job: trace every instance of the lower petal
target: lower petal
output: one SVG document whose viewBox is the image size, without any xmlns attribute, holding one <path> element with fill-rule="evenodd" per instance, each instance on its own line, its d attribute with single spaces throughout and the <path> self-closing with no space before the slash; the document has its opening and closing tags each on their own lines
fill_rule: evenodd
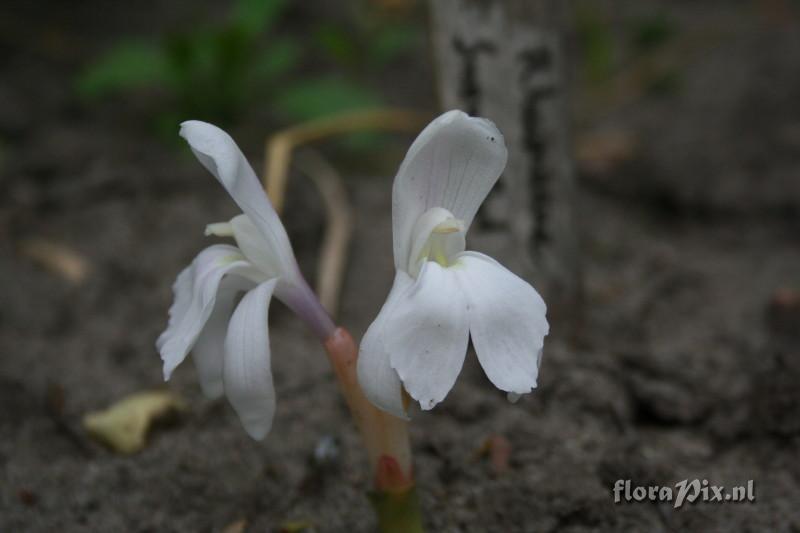
<svg viewBox="0 0 800 533">
<path fill-rule="evenodd" d="M 384 336 L 385 347 L 390 355 L 391 365 L 397 372 L 410 396 L 419 402 L 423 410 L 430 409 L 443 400 L 454 384 L 463 364 L 469 340 L 467 310 L 456 276 L 449 268 L 445 268 L 434 262 L 429 261 L 424 264 L 415 284 L 399 296 L 387 319 Z"/>
<path fill-rule="evenodd" d="M 263 277 L 244 258 L 240 251 L 235 247 L 227 245 L 214 245 L 203 250 L 179 276 L 173 287 L 175 294 L 175 301 L 170 310 L 170 316 L 167 329 L 158 338 L 156 345 L 164 363 L 163 371 L 165 380 L 169 379 L 173 371 L 184 359 L 195 344 L 214 308 L 218 290 L 225 277 L 236 277 L 243 280 L 255 280 Z"/>
<path fill-rule="evenodd" d="M 402 296 L 413 284 L 413 280 L 406 272 L 398 271 L 392 288 L 383 307 L 369 328 L 361 341 L 357 363 L 357 370 L 359 383 L 363 391 L 369 400 L 378 407 L 400 418 L 408 418 L 402 399 L 402 384 L 396 372 L 391 366 L 390 355 L 385 346 L 385 332 L 387 324 L 387 319 L 391 313 L 392 309 Z"/>
<path fill-rule="evenodd" d="M 213 399 L 219 398 L 224 393 L 223 378 L 224 344 L 229 322 L 235 306 L 237 296 L 243 291 L 252 288 L 255 283 L 237 276 L 229 276 L 223 279 L 218 290 L 214 307 L 192 349 L 192 357 L 195 365 L 202 391 L 206 397 Z"/>
<path fill-rule="evenodd" d="M 546 314 L 546 305 L 535 289 L 528 283 L 511 272 L 491 258 L 477 252 L 466 252 L 459 255 L 454 268 L 468 303 L 470 335 L 479 360 L 489 380 L 501 390 L 524 395 L 537 386 L 538 370 L 544 338 L 549 330 Z"/>
<path fill-rule="evenodd" d="M 273 279 L 261 284 L 247 293 L 233 312 L 225 339 L 224 380 L 225 393 L 248 434 L 257 441 L 263 439 L 271 428 L 276 402 L 271 370 L 268 328 L 268 308 L 277 280 Z"/>
</svg>

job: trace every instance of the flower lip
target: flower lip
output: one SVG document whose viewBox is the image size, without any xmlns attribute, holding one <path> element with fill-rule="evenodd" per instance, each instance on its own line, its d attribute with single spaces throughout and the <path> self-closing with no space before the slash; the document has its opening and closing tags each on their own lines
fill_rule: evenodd
<svg viewBox="0 0 800 533">
<path fill-rule="evenodd" d="M 439 224 L 434 228 L 433 227 L 432 233 L 439 234 L 447 234 L 459 232 L 465 232 L 465 226 L 462 220 L 453 218 L 449 218 Z"/>
<path fill-rule="evenodd" d="M 425 212 L 416 222 L 412 233 L 413 239 L 407 265 L 407 272 L 414 277 L 418 275 L 424 261 L 431 258 L 443 266 L 447 266 L 453 256 L 465 249 L 465 225 L 463 221 L 455 218 L 451 212 L 441 207 L 434 207 Z"/>
</svg>

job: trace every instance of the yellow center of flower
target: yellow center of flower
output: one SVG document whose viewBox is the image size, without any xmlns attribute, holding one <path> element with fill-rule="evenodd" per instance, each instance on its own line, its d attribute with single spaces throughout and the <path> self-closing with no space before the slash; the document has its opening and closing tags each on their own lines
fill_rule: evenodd
<svg viewBox="0 0 800 533">
<path fill-rule="evenodd" d="M 417 275 L 425 261 L 434 261 L 444 267 L 452 266 L 455 256 L 464 250 L 465 244 L 465 227 L 463 221 L 456 218 L 450 212 L 445 209 L 437 207 L 429 210 L 420 217 L 414 227 L 412 247 L 409 262 L 409 273 L 413 276 Z"/>
</svg>

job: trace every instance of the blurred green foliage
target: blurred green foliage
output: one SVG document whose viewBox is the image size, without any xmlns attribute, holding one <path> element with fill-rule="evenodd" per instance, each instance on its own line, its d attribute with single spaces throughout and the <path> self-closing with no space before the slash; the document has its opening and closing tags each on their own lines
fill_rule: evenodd
<svg viewBox="0 0 800 533">
<path fill-rule="evenodd" d="M 579 4 L 576 15 L 576 27 L 583 55 L 584 63 L 589 79 L 593 81 L 601 81 L 607 79 L 613 73 L 614 64 L 615 41 L 611 25 L 604 20 L 599 11 L 585 4 Z"/>
<path fill-rule="evenodd" d="M 342 78 L 331 77 L 311 80 L 278 95 L 275 100 L 277 107 L 290 116 L 303 120 L 312 119 L 333 112 L 343 111 L 368 106 L 378 106 L 379 100 L 375 93 L 364 87 L 354 85 Z"/>
<path fill-rule="evenodd" d="M 382 67 L 421 43 L 424 37 L 420 29 L 408 22 L 387 17 L 383 17 L 371 10 L 363 7 L 351 17 L 351 24 L 347 27 L 328 23 L 319 25 L 313 35 L 314 40 L 323 52 L 341 67 L 362 72 Z"/>
<path fill-rule="evenodd" d="M 647 58 L 669 44 L 677 36 L 677 25 L 664 11 L 658 11 L 652 14 L 640 17 L 630 21 L 628 33 L 634 53 L 639 57 Z M 682 72 L 673 66 L 662 66 L 658 68 L 651 68 L 651 74 L 645 79 L 645 91 L 649 94 L 656 96 L 662 96 L 674 94 L 679 91 L 682 84 L 683 78 Z"/>
<path fill-rule="evenodd" d="M 677 89 L 680 81 L 680 73 L 671 69 L 663 71 L 650 64 L 656 53 L 671 43 L 678 33 L 677 24 L 666 12 L 660 11 L 623 20 L 621 25 L 615 24 L 610 15 L 601 5 L 591 1 L 584 1 L 576 4 L 575 19 L 578 38 L 583 58 L 583 66 L 587 79 L 594 83 L 602 83 L 610 79 L 619 71 L 624 69 L 631 60 L 653 72 L 647 76 L 647 92 L 655 94 L 667 94 Z"/>
<path fill-rule="evenodd" d="M 275 27 L 289 6 L 286 0 L 235 0 L 229 16 L 214 26 L 195 29 L 189 32 L 163 35 L 155 41 L 131 40 L 120 42 L 82 72 L 75 83 L 80 96 L 92 100 L 112 94 L 147 89 L 167 98 L 169 103 L 156 112 L 156 122 L 172 135 L 179 120 L 192 117 L 229 123 L 238 118 L 249 105 L 267 105 L 274 115 L 285 121 L 306 120 L 336 112 L 380 105 L 378 92 L 362 81 L 364 75 L 383 67 L 417 42 L 418 34 L 411 25 L 397 23 L 356 25 L 357 31 L 337 25 L 321 24 L 312 31 L 312 43 L 321 47 L 323 59 L 335 66 L 340 75 L 319 74 L 301 77 L 298 73 L 305 64 L 308 55 L 303 42 L 295 35 L 276 34 Z"/>
<path fill-rule="evenodd" d="M 639 53 L 646 53 L 657 49 L 672 39 L 676 33 L 677 28 L 672 19 L 662 12 L 657 12 L 651 15 L 638 18 L 631 22 L 629 31 L 633 45 Z"/>
</svg>

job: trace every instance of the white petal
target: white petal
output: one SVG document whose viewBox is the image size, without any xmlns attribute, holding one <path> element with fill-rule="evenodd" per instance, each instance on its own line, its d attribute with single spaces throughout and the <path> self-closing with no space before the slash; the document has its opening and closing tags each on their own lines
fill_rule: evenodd
<svg viewBox="0 0 800 533">
<path fill-rule="evenodd" d="M 234 200 L 262 235 L 267 250 L 274 255 L 283 269 L 282 274 L 293 278 L 298 275 L 296 263 L 287 234 L 277 214 L 268 199 L 254 171 L 231 137 L 218 127 L 204 122 L 191 120 L 182 123 L 180 133 L 187 141 L 200 162 L 220 181 Z"/>
<path fill-rule="evenodd" d="M 414 285 L 400 295 L 387 318 L 384 336 L 385 349 L 390 353 L 391 365 L 397 372 L 408 394 L 419 402 L 422 409 L 430 409 L 443 400 L 454 384 L 463 364 L 468 344 L 468 321 L 466 307 L 457 278 L 451 271 L 434 262 L 428 261 L 424 265 Z"/>
<path fill-rule="evenodd" d="M 170 310 L 170 317 L 167 328 L 158 339 L 156 344 L 164 364 L 164 378 L 168 381 L 172 372 L 185 358 L 194 345 L 214 308 L 217 292 L 223 277 L 229 274 L 260 282 L 264 277 L 250 265 L 238 249 L 229 245 L 214 245 L 202 251 L 194 260 L 179 276 L 173 288 L 175 292 L 175 302 Z"/>
<path fill-rule="evenodd" d="M 459 255 L 456 264 L 451 268 L 457 275 L 464 292 L 468 305 L 470 335 L 479 360 L 490 381 L 501 390 L 524 395 L 537 386 L 538 370 L 544 338 L 549 330 L 544 301 L 532 286 L 489 257 L 475 252 L 466 252 Z"/>
<path fill-rule="evenodd" d="M 215 305 L 192 349 L 192 357 L 197 371 L 200 384 L 204 394 L 209 398 L 216 399 L 224 393 L 223 378 L 224 342 L 229 323 L 236 301 L 236 297 L 241 291 L 251 289 L 255 283 L 250 280 L 236 276 L 225 276 L 222 281 L 217 292 Z"/>
<path fill-rule="evenodd" d="M 384 337 L 387 324 L 393 308 L 398 302 L 405 298 L 404 294 L 412 287 L 414 280 L 405 272 L 397 271 L 393 286 L 381 310 L 369 328 L 361 341 L 357 363 L 357 372 L 360 385 L 368 399 L 378 407 L 400 418 L 408 418 L 402 399 L 402 385 L 397 373 L 391 366 L 389 353 L 386 349 Z"/>
<path fill-rule="evenodd" d="M 393 189 L 393 230 L 395 265 L 398 270 L 405 269 L 409 261 L 413 227 L 419 217 L 429 209 L 435 207 L 445 208 L 465 223 L 465 231 L 469 227 L 479 207 L 505 167 L 507 154 L 503 136 L 491 122 L 486 119 L 471 117 L 460 111 L 450 111 L 437 118 L 422 131 L 410 148 L 395 178 Z"/>
<path fill-rule="evenodd" d="M 157 345 L 160 345 L 162 339 L 171 329 L 176 327 L 183 319 L 190 305 L 193 293 L 192 288 L 195 269 L 193 264 L 181 271 L 173 284 L 172 288 L 174 299 L 172 304 L 168 312 L 168 329 L 157 339 Z"/>
<path fill-rule="evenodd" d="M 263 439 L 270 430 L 275 410 L 276 403 L 270 363 L 270 353 L 268 329 L 268 308 L 277 280 L 273 279 L 261 284 L 247 293 L 237 307 L 231 318 L 225 341 L 224 386 L 226 395 L 248 434 L 257 441 Z"/>
</svg>

